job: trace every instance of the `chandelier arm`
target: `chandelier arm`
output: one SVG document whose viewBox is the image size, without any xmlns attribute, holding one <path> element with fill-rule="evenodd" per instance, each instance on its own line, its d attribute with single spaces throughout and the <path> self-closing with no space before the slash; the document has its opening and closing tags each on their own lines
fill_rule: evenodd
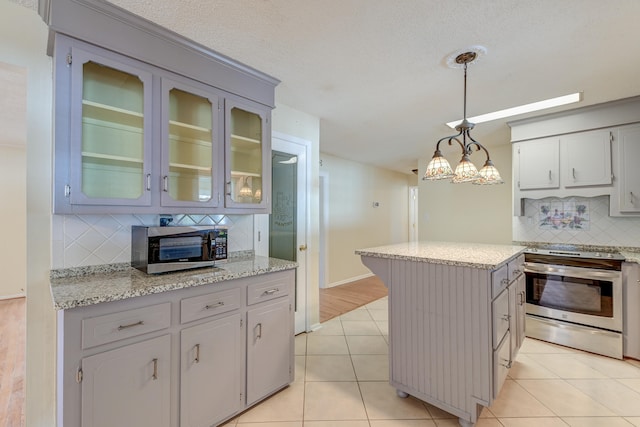
<svg viewBox="0 0 640 427">
<path fill-rule="evenodd" d="M 485 153 L 487 157 L 487 160 L 490 160 L 490 156 L 488 150 L 481 144 L 471 137 L 467 130 L 467 135 L 471 141 L 473 141 L 468 144 L 468 154 L 471 154 L 471 147 L 472 145 L 476 146 L 477 151 L 480 151 L 481 148 Z"/>
<path fill-rule="evenodd" d="M 458 137 L 463 135 L 464 131 L 462 130 L 457 134 L 453 135 L 444 137 L 439 140 L 438 141 L 436 147 L 436 151 L 439 151 L 439 147 L 440 143 L 446 140 L 447 140 L 448 144 L 452 146 L 452 140 L 456 140 L 463 150 L 464 152 L 464 146 L 458 139 Z"/>
</svg>

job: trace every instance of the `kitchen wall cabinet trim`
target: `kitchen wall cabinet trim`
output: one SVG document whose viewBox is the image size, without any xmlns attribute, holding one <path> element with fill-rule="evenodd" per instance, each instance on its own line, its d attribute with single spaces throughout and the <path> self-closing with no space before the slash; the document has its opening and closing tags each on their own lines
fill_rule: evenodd
<svg viewBox="0 0 640 427">
<path fill-rule="evenodd" d="M 43 0 L 38 2 L 38 13 L 50 27 L 52 36 L 59 33 L 83 40 L 187 77 L 269 107 L 274 108 L 275 104 L 274 89 L 279 80 L 255 69 L 232 59 L 125 10 L 117 6 L 101 0 Z M 49 54 L 51 54 L 53 43 L 50 37 L 49 44 Z"/>
<path fill-rule="evenodd" d="M 123 416 L 116 425 L 135 425 L 141 427 L 218 425 L 294 381 L 294 357 L 293 314 L 295 270 L 286 270 L 189 288 L 58 311 L 57 384 L 57 407 L 58 425 L 68 427 L 115 425 L 113 417 L 101 417 L 107 413 L 117 413 Z M 83 323 L 120 316 L 129 319 L 134 314 L 158 308 L 170 309 L 170 322 L 167 327 L 145 331 L 83 348 Z M 278 298 L 248 306 L 247 301 L 247 288 L 277 282 L 284 290 Z M 230 310 L 210 313 L 205 307 L 200 308 L 209 315 L 198 315 L 194 307 L 211 302 L 215 304 L 221 300 L 235 306 Z M 121 410 L 127 402 L 139 402 L 146 419 L 134 409 L 131 420 L 124 415 L 130 410 Z M 261 327 L 262 335 L 255 346 L 253 340 Z M 127 388 L 136 386 L 142 394 Z M 187 317 L 180 317 L 184 309 L 188 311 Z"/>
</svg>

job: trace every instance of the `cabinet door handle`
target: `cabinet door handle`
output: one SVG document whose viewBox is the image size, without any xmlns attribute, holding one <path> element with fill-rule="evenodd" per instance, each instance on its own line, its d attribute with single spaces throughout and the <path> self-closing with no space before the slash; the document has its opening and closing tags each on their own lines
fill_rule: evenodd
<svg viewBox="0 0 640 427">
<path fill-rule="evenodd" d="M 277 288 L 272 288 L 274 289 L 270 289 L 263 292 L 263 295 L 271 295 L 279 291 L 279 289 Z"/>
<path fill-rule="evenodd" d="M 157 380 L 158 378 L 158 360 L 159 359 L 155 358 L 153 360 L 153 373 L 152 378 L 153 380 Z"/>
<path fill-rule="evenodd" d="M 502 316 L 501 319 L 505 321 L 509 321 L 511 316 L 508 314 L 506 314 Z"/>
<path fill-rule="evenodd" d="M 256 337 L 257 339 L 261 339 L 262 337 L 262 324 L 260 323 L 259 322 L 256 326 L 257 330 L 258 328 L 258 333 Z"/>
<path fill-rule="evenodd" d="M 550 169 L 549 172 L 548 177 L 549 175 L 549 181 L 553 180 L 552 179 L 552 172 Z"/>
<path fill-rule="evenodd" d="M 151 174 L 147 174 L 146 177 L 146 190 L 149 191 L 151 190 Z"/>
<path fill-rule="evenodd" d="M 226 184 L 226 195 L 231 196 L 231 183 L 229 180 Z"/>
<path fill-rule="evenodd" d="M 166 176 L 163 176 L 163 190 L 164 192 L 168 192 L 168 176 L 164 175 Z"/>
<path fill-rule="evenodd" d="M 575 170 L 575 168 L 572 168 L 572 176 L 575 182 L 576 177 Z"/>
<path fill-rule="evenodd" d="M 196 344 L 195 347 L 195 357 L 194 361 L 195 363 L 199 363 L 200 359 L 200 344 Z"/>
<path fill-rule="evenodd" d="M 634 196 L 633 192 L 630 192 L 630 202 L 633 206 L 634 200 Z"/>
<path fill-rule="evenodd" d="M 510 369 L 512 365 L 512 361 L 510 360 L 505 359 L 501 359 L 503 363 L 500 364 L 508 369 Z M 504 363 L 505 362 L 507 363 Z"/>
<path fill-rule="evenodd" d="M 519 305 L 524 305 L 525 299 L 525 297 L 524 292 L 520 292 L 519 295 L 519 300 L 520 298 Z"/>
<path fill-rule="evenodd" d="M 120 331 L 134 327 L 144 325 L 144 323 L 142 320 L 135 323 L 128 324 L 126 325 L 121 325 L 117 327 L 118 331 Z"/>
<path fill-rule="evenodd" d="M 207 305 L 204 307 L 206 311 L 207 310 L 217 308 L 225 305 L 223 301 L 220 301 L 215 304 Z"/>
</svg>

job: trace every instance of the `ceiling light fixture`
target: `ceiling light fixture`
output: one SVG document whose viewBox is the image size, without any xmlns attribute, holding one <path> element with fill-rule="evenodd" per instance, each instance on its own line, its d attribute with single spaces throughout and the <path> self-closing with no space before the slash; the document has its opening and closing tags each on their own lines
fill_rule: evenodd
<svg viewBox="0 0 640 427">
<path fill-rule="evenodd" d="M 476 124 L 523 114 L 537 111 L 582 101 L 582 93 L 580 92 L 570 94 L 523 105 L 505 109 L 468 118 L 468 120 Z M 459 120 L 446 123 L 450 128 L 455 128 L 462 121 Z"/>
<path fill-rule="evenodd" d="M 439 180 L 452 178 L 451 183 L 471 182 L 479 185 L 500 184 L 504 183 L 490 158 L 488 150 L 470 135 L 470 131 L 475 125 L 466 119 L 467 65 L 475 60 L 479 53 L 485 53 L 485 48 L 475 47 L 469 51 L 458 54 L 455 58 L 455 63 L 464 68 L 464 99 L 463 120 L 455 128 L 459 133 L 442 138 L 437 142 L 436 149 L 423 177 L 424 180 Z M 450 146 L 455 140 L 462 148 L 462 157 L 454 172 L 447 160 L 443 157 L 439 147 L 442 141 L 447 141 Z M 475 145 L 476 151 L 483 149 L 487 157 L 483 167 L 478 171 L 469 158 Z"/>
</svg>

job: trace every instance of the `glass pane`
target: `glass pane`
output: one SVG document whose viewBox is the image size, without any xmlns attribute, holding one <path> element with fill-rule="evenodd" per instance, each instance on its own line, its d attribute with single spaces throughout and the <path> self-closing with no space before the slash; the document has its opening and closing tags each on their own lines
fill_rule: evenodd
<svg viewBox="0 0 640 427">
<path fill-rule="evenodd" d="M 117 198 L 136 199 L 143 194 L 143 180 L 144 136 L 143 132 L 144 112 L 144 89 L 142 81 L 136 76 L 93 62 L 87 62 L 83 66 L 82 135 L 82 192 L 89 197 L 100 198 Z"/>
<path fill-rule="evenodd" d="M 169 96 L 169 194 L 174 200 L 187 201 L 198 201 L 205 202 L 211 200 L 213 191 L 212 184 L 212 115 L 213 107 L 210 101 L 206 98 L 176 89 L 171 89 Z"/>
<path fill-rule="evenodd" d="M 296 261 L 297 251 L 297 237 L 296 233 L 297 227 L 297 157 L 282 152 L 272 151 L 272 213 L 270 217 L 269 250 L 269 256 L 292 261 Z"/>
<path fill-rule="evenodd" d="M 231 157 L 232 197 L 235 202 L 242 203 L 260 203 L 262 199 L 262 121 L 260 115 L 234 107 L 231 111 Z"/>
</svg>

